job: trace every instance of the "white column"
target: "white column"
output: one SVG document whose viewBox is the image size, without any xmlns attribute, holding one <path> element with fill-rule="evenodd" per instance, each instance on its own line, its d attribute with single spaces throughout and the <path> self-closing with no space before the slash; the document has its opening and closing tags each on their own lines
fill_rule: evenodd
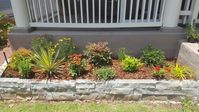
<svg viewBox="0 0 199 112">
<path fill-rule="evenodd" d="M 177 27 L 177 26 L 179 19 L 180 11 L 182 3 L 182 0 L 166 0 L 164 13 L 163 20 L 163 27 Z"/>
<path fill-rule="evenodd" d="M 16 24 L 16 26 L 21 28 L 25 28 L 29 27 L 29 20 L 27 8 L 25 0 L 11 0 L 11 3 L 13 11 Z"/>
<path fill-rule="evenodd" d="M 191 14 L 189 20 L 189 21 L 192 25 L 195 19 L 196 21 L 198 16 L 199 10 L 199 0 L 194 0 L 192 1 L 191 10 Z"/>
</svg>

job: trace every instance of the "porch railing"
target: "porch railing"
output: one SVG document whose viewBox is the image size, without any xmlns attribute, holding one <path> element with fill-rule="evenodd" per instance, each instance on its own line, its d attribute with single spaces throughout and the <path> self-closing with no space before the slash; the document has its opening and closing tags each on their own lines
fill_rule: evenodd
<svg viewBox="0 0 199 112">
<path fill-rule="evenodd" d="M 33 27 L 49 27 L 80 28 L 109 28 L 130 27 L 158 27 L 162 26 L 163 13 L 165 4 L 165 0 L 26 0 L 26 3 L 28 10 L 30 26 Z"/>
<path fill-rule="evenodd" d="M 195 18 L 193 17 L 196 16 L 195 21 L 194 19 L 195 23 L 199 23 L 199 8 L 198 4 L 195 3 L 199 1 L 197 0 L 182 0 L 182 3 L 180 16 L 179 23 L 186 24 L 191 22 L 191 19 Z"/>
</svg>

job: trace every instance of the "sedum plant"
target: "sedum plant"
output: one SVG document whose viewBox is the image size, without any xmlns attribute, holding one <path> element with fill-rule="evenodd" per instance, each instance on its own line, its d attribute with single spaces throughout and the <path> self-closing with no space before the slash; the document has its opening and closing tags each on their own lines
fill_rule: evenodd
<svg viewBox="0 0 199 112">
<path fill-rule="evenodd" d="M 88 59 L 88 61 L 96 66 L 103 66 L 110 65 L 111 63 L 111 54 L 112 54 L 110 50 L 110 47 L 109 49 L 107 45 L 109 44 L 106 42 L 98 42 L 96 43 L 88 43 L 90 44 L 86 46 L 86 51 L 85 49 L 84 54 Z"/>
<path fill-rule="evenodd" d="M 138 70 L 138 69 L 142 66 L 144 65 L 140 62 L 142 61 L 134 57 L 128 56 L 126 55 L 124 59 L 123 58 L 122 62 L 121 66 L 122 64 L 122 69 L 127 72 L 134 72 Z"/>
<path fill-rule="evenodd" d="M 58 60 L 57 58 L 59 54 L 59 50 L 55 52 L 51 52 L 50 50 L 42 48 L 41 47 L 39 51 L 35 50 L 34 52 L 34 56 L 33 61 L 35 62 L 34 65 L 41 73 L 45 73 L 47 77 L 47 79 L 50 79 L 55 78 L 55 74 L 57 71 L 63 60 L 64 59 Z"/>
<path fill-rule="evenodd" d="M 111 67 L 101 67 L 103 68 L 99 68 L 94 71 L 94 73 L 97 77 L 98 78 L 104 80 L 108 80 L 113 79 L 116 75 L 116 74 L 115 70 Z"/>
<path fill-rule="evenodd" d="M 171 71 L 171 72 L 175 77 L 183 80 L 189 78 L 193 78 L 193 74 L 194 74 L 191 68 L 187 66 L 181 66 L 178 64 L 176 64 Z"/>
<path fill-rule="evenodd" d="M 147 46 L 141 51 L 141 55 L 140 60 L 141 58 L 142 62 L 148 65 L 156 66 L 158 65 L 162 65 L 164 64 L 164 60 L 166 59 L 163 51 L 160 50 L 153 47 L 154 46 L 149 45 Z"/>
</svg>

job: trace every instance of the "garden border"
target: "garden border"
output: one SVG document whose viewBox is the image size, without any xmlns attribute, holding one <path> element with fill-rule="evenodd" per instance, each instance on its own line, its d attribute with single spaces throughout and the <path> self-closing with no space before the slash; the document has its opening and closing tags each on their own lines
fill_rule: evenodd
<svg viewBox="0 0 199 112">
<path fill-rule="evenodd" d="M 107 81 L 96 81 L 80 79 L 76 80 L 54 80 L 50 81 L 44 80 L 27 79 L 11 78 L 0 78 L 0 100 L 28 100 L 51 101 L 63 101 L 86 100 L 93 100 L 91 101 L 100 100 L 113 100 L 136 101 L 143 101 L 147 100 L 154 101 L 156 100 L 161 101 L 173 101 L 180 102 L 183 98 L 188 97 L 192 98 L 195 101 L 199 103 L 199 81 L 187 80 L 151 80 L 145 79 L 141 80 L 119 79 Z M 6 62 L 0 66 L 0 75 L 1 77 L 1 72 L 5 70 L 7 66 Z"/>
<path fill-rule="evenodd" d="M 39 81 L 31 79 L 6 78 L 5 78 L 0 78 L 0 100 L 25 100 L 60 101 L 88 100 L 113 100 L 136 101 L 143 101 L 147 100 L 154 101 L 156 100 L 161 101 L 175 101 L 177 102 L 182 100 L 183 98 L 188 97 L 192 98 L 194 101 L 199 102 L 199 81 L 183 80 L 184 81 L 172 80 L 159 80 L 161 81 L 153 80 L 118 80 L 102 81 L 80 80 L 68 80 L 70 81 L 62 80 L 57 80 L 49 81 L 43 80 Z"/>
</svg>

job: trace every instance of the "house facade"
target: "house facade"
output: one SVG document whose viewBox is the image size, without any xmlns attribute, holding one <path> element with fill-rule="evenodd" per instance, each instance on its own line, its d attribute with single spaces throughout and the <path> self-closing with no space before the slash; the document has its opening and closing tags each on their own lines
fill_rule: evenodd
<svg viewBox="0 0 199 112">
<path fill-rule="evenodd" d="M 130 50 L 135 55 L 139 55 L 139 50 L 145 46 L 151 44 L 165 51 L 168 58 L 172 58 L 175 57 L 178 50 L 179 44 L 185 37 L 185 29 L 179 26 L 186 24 L 191 24 L 194 22 L 199 23 L 199 0 L 11 0 L 14 15 L 16 23 L 16 26 L 9 36 L 11 43 L 15 49 L 21 47 L 30 47 L 32 39 L 37 36 L 46 34 L 54 36 L 55 40 L 64 36 L 67 37 L 71 37 L 81 50 L 88 42 L 99 41 L 108 41 L 110 46 L 115 52 L 119 48 L 124 47 Z"/>
</svg>

